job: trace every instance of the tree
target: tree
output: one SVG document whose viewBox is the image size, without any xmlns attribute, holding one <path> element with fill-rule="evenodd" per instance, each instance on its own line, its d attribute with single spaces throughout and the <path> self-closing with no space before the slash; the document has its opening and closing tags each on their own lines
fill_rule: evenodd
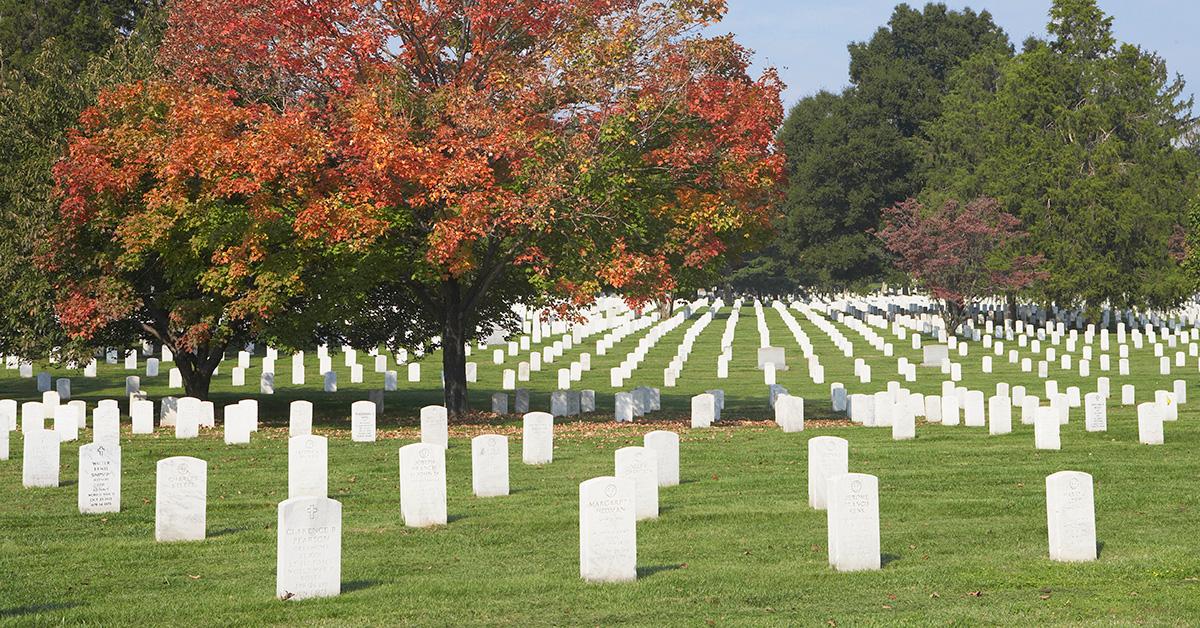
<svg viewBox="0 0 1200 628">
<path fill-rule="evenodd" d="M 996 199 L 980 197 L 963 206 L 955 200 L 949 200 L 935 210 L 927 211 L 919 201 L 909 199 L 884 210 L 885 226 L 876 234 L 887 249 L 896 256 L 896 266 L 907 273 L 934 297 L 943 301 L 942 317 L 948 333 L 954 334 L 966 320 L 969 306 L 982 298 L 1020 290 L 1046 277 L 1039 269 L 1044 259 L 1037 255 L 1013 255 L 1012 246 L 1028 235 L 1020 228 L 1020 220 L 1003 210 Z"/>
<path fill-rule="evenodd" d="M 1132 45 L 1114 43 L 1110 21 L 1091 0 L 1060 0 L 1051 8 L 1050 41 L 1028 41 L 1024 51 L 1014 58 L 980 56 L 960 68 L 940 119 L 929 126 L 930 180 L 923 198 L 984 195 L 996 197 L 1024 222 L 1031 236 L 1021 243 L 1025 251 L 1045 254 L 1048 276 L 1037 292 L 1045 301 L 1084 306 L 1093 318 L 1105 303 L 1116 307 L 1173 307 L 1194 292 L 1169 244 L 1185 222 L 1184 212 L 1197 180 L 1196 156 L 1185 148 L 1184 138 L 1190 124 L 1191 99 L 1182 99 L 1183 79 L 1169 79 L 1162 58 Z"/>
<path fill-rule="evenodd" d="M 759 270 L 742 274 L 738 280 L 752 280 L 767 268 L 780 268 L 785 281 L 773 280 L 780 288 L 811 287 L 826 291 L 856 287 L 885 278 L 889 271 L 886 254 L 870 232 L 880 226 L 880 209 L 917 194 L 925 186 L 920 149 L 924 124 L 938 117 L 950 74 L 961 63 L 980 52 L 1011 55 L 1008 38 L 986 11 L 950 10 L 942 3 L 929 3 L 921 11 L 902 4 L 896 7 L 887 25 L 878 29 L 869 41 L 850 43 L 850 87 L 839 94 L 821 92 L 803 99 L 790 110 L 778 140 L 787 156 L 788 190 L 780 208 L 783 215 L 776 244 L 747 260 L 747 268 Z"/>
<path fill-rule="evenodd" d="M 71 343 L 59 326 L 53 312 L 54 294 L 49 277 L 31 262 L 55 225 L 57 202 L 51 168 L 63 152 L 67 131 L 103 87 L 137 78 L 148 73 L 159 32 L 158 2 L 151 0 L 112 2 L 49 0 L 42 2 L 0 0 L 0 113 L 0 288 L 7 297 L 0 301 L 0 353 L 34 358 L 47 357 L 57 349 L 60 357 L 85 357 L 88 347 Z"/>
<path fill-rule="evenodd" d="M 204 246 L 185 256 L 204 280 L 239 270 L 238 282 L 221 282 L 224 297 L 266 303 L 245 324 L 260 322 L 265 334 L 296 311 L 326 340 L 344 339 L 359 345 L 442 347 L 446 405 L 454 416 L 467 411 L 464 345 L 497 324 L 511 323 L 514 301 L 556 306 L 567 314 L 603 289 L 620 290 L 635 307 L 708 277 L 768 224 L 783 160 L 774 150 L 773 132 L 780 122 L 779 81 L 770 70 L 756 81 L 747 75 L 749 53 L 729 37 L 703 38 L 698 29 L 721 16 L 724 4 L 716 0 L 680 0 L 662 3 L 633 0 L 440 0 L 429 2 L 346 0 L 176 0 L 160 59 L 172 82 L 125 89 L 132 99 L 155 95 L 132 119 L 97 115 L 90 136 L 116 135 L 114 146 L 148 145 L 169 155 L 138 167 L 149 189 L 127 188 L 136 203 L 158 213 L 160 189 L 209 222 L 245 216 L 241 240 L 254 243 L 265 230 L 264 264 L 299 248 L 314 257 L 284 265 L 294 272 L 270 274 L 269 291 L 239 292 L 264 280 L 222 256 L 207 269 Z M 103 185 L 84 189 L 81 197 L 116 212 Z M 161 248 L 159 261 L 173 268 L 179 248 Z M 351 268 L 333 280 L 306 271 Z M 208 115 L 186 98 L 201 98 L 215 113 Z M 121 172 L 135 155 L 117 150 Z M 203 295 L 216 312 L 211 288 Z M 79 165 L 95 162 L 80 151 Z M 214 253 L 232 246 L 220 239 Z M 323 262 L 335 255 L 345 264 Z"/>
<path fill-rule="evenodd" d="M 0 81 L 52 79 L 44 70 L 43 53 L 50 42 L 56 48 L 65 69 L 75 74 L 84 73 L 95 56 L 104 54 L 112 45 L 144 25 L 145 17 L 157 14 L 161 8 L 160 0 L 37 0 L 0 0 L 0 72 Z"/>
<path fill-rule="evenodd" d="M 242 106 L 233 94 L 212 88 L 150 80 L 130 83 L 102 93 L 98 104 L 82 112 L 79 127 L 71 135 L 65 158 L 54 168 L 61 198 L 59 222 L 38 262 L 55 280 L 57 319 L 72 339 L 93 344 L 122 346 L 142 337 L 172 349 L 187 395 L 206 399 L 212 375 L 227 349 L 270 334 L 269 324 L 285 330 L 289 314 L 311 296 L 315 277 L 336 282 L 343 273 L 337 255 L 326 253 L 294 234 L 293 221 L 305 203 L 322 194 L 321 166 L 327 158 L 322 135 L 310 128 L 304 112 L 280 113 L 264 106 Z"/>
<path fill-rule="evenodd" d="M 788 158 L 786 169 L 789 184 L 783 204 L 784 216 L 778 239 L 779 250 L 789 261 L 787 275 L 792 284 L 828 290 L 840 289 L 882 278 L 887 256 L 869 232 L 879 226 L 880 209 L 904 198 L 911 192 L 909 179 L 915 163 L 898 128 L 883 122 L 883 112 L 849 90 L 840 95 L 822 92 L 794 106 L 778 136 Z"/>
</svg>

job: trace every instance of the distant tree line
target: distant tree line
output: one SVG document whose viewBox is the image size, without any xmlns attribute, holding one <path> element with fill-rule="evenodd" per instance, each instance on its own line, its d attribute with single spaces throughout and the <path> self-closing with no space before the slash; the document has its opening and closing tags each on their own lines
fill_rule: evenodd
<svg viewBox="0 0 1200 628">
<path fill-rule="evenodd" d="M 788 290 L 827 292 L 868 287 L 883 281 L 929 287 L 921 277 L 901 270 L 903 257 L 878 235 L 886 230 L 885 210 L 912 199 L 929 209 L 986 198 L 1019 220 L 1023 238 L 995 250 L 988 264 L 1000 268 L 1013 259 L 1037 255 L 1044 259 L 1034 281 L 997 284 L 1014 296 L 1078 307 L 1093 313 L 1105 302 L 1118 307 L 1174 307 L 1194 294 L 1197 287 L 1191 254 L 1197 230 L 1200 138 L 1182 77 L 1168 75 L 1165 60 L 1150 50 L 1114 40 L 1111 21 L 1092 0 L 1056 0 L 1050 11 L 1046 39 L 1028 38 L 1018 51 L 988 13 L 930 4 L 920 11 L 902 3 L 869 41 L 850 44 L 850 86 L 840 93 L 819 92 L 792 106 L 778 137 L 787 158 L 788 189 L 776 215 L 777 236 L 767 247 L 732 264 L 728 277 L 734 289 L 777 292 Z"/>
</svg>

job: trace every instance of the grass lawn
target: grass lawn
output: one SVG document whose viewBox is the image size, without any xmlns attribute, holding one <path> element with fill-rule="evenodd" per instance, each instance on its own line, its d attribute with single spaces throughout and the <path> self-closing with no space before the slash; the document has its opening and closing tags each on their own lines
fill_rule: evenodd
<svg viewBox="0 0 1200 628">
<path fill-rule="evenodd" d="M 896 356 L 886 359 L 847 327 L 857 355 L 873 365 L 874 384 L 857 384 L 851 376 L 853 360 L 833 351 L 830 339 L 797 313 L 826 367 L 826 385 L 809 382 L 796 345 L 777 312 L 764 308 L 774 344 L 786 347 L 792 368 L 779 382 L 807 399 L 808 430 L 786 435 L 767 420 L 766 389 L 753 362 L 758 340 L 754 311 L 747 305 L 738 324 L 729 379 L 717 381 L 715 364 L 727 309 L 701 334 L 676 389 L 663 389 L 664 410 L 634 424 L 613 424 L 608 372 L 645 333 L 634 334 L 594 361 L 579 388 L 596 388 L 600 412 L 556 425 L 554 463 L 539 468 L 520 464 L 519 418 L 480 414 L 469 424 L 452 425 L 447 460 L 450 522 L 442 528 L 406 530 L 399 514 L 397 449 L 417 439 L 418 407 L 438 402 L 436 354 L 427 358 L 423 382 L 388 393 L 377 443 L 349 442 L 349 405 L 382 383 L 382 375 L 367 372 L 368 384 L 352 385 L 338 355 L 339 393 L 320 393 L 315 352 L 309 357 L 308 388 L 291 388 L 286 355 L 277 360 L 277 394 L 269 397 L 231 388 L 226 363 L 212 395 L 218 406 L 250 395 L 261 399 L 263 427 L 247 446 L 224 446 L 219 429 L 178 442 L 169 428 L 134 438 L 123 416 L 123 510 L 119 514 L 82 516 L 76 509 L 77 446 L 92 437 L 63 445 L 60 489 L 21 489 L 21 433 L 11 433 L 12 459 L 0 463 L 0 622 L 30 624 L 500 624 L 748 624 L 827 625 L 963 623 L 1046 624 L 1194 624 L 1200 617 L 1200 557 L 1196 524 L 1200 513 L 1200 394 L 1195 357 L 1170 376 L 1160 376 L 1152 349 L 1132 350 L 1133 376 L 1117 377 L 1115 337 L 1112 371 L 1085 378 L 1052 366 L 1051 378 L 1091 391 L 1097 375 L 1113 377 L 1108 433 L 1085 433 L 1081 409 L 1074 409 L 1059 452 L 1034 451 L 1032 426 L 1015 423 L 1013 435 L 988 436 L 986 429 L 919 424 L 917 440 L 893 443 L 889 430 L 852 426 L 830 412 L 827 382 L 842 381 L 851 392 L 874 392 L 894 378 L 896 357 L 919 358 L 906 341 L 895 340 Z M 276 504 L 287 496 L 287 402 L 300 397 L 316 402 L 315 432 L 329 437 L 329 493 L 343 504 L 342 596 L 294 603 L 274 600 Z M 657 428 L 681 432 L 681 486 L 660 490 L 660 519 L 637 524 L 639 579 L 635 584 L 589 585 L 578 579 L 578 483 L 613 471 L 613 451 Z M 850 469 L 880 477 L 882 571 L 846 574 L 833 572 L 827 563 L 825 513 L 807 507 L 806 441 L 830 433 L 850 440 Z M 1066 469 L 1094 475 L 1100 558 L 1091 564 L 1060 564 L 1047 559 L 1044 476 Z M 194 455 L 208 461 L 208 540 L 198 543 L 154 543 L 154 463 L 173 455 Z M 1165 446 L 1138 446 L 1135 410 L 1119 404 L 1121 383 L 1134 383 L 1142 402 L 1176 378 L 1187 378 L 1193 399 L 1166 428 Z M 510 435 L 512 496 L 484 499 L 471 497 L 469 437 L 489 431 Z M 981 346 L 974 343 L 963 362 L 964 384 L 989 394 L 1001 380 L 1042 392 L 1041 380 L 997 357 L 994 374 L 980 373 Z M 688 396 L 716 386 L 727 390 L 726 421 L 707 431 L 687 428 Z M 692 321 L 686 321 L 653 348 L 628 385 L 662 385 L 662 371 Z M 121 398 L 124 369 L 102 364 L 98 379 L 72 378 L 76 399 Z M 536 374 L 531 382 L 534 409 L 546 409 L 556 370 L 581 351 L 594 351 L 594 337 Z M 481 381 L 472 389 L 472 403 L 483 409 L 508 365 L 492 365 L 490 351 L 478 354 Z M 0 373 L 0 398 L 36 399 L 34 382 Z M 936 393 L 945 375 L 923 368 L 913 391 Z M 162 376 L 142 386 L 156 399 L 166 394 L 166 364 Z M 246 380 L 258 381 L 258 359 Z"/>
</svg>

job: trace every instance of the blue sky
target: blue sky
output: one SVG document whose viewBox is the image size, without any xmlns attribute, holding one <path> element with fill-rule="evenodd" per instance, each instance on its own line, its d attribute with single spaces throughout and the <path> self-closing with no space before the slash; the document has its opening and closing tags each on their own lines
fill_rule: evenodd
<svg viewBox="0 0 1200 628">
<path fill-rule="evenodd" d="M 729 10 L 725 20 L 713 30 L 717 32 L 733 32 L 742 44 L 755 50 L 755 67 L 775 66 L 788 86 L 783 103 L 789 107 L 802 97 L 822 89 L 837 91 L 848 83 L 848 42 L 867 40 L 878 27 L 885 24 L 898 0 L 727 0 Z M 1170 71 L 1180 73 L 1188 83 L 1184 93 L 1197 93 L 1200 82 L 1200 0 L 1099 0 L 1100 7 L 1114 19 L 1113 27 L 1117 39 L 1153 50 L 1166 59 Z M 943 0 L 951 8 L 972 7 L 975 11 L 987 9 L 1017 47 L 1029 35 L 1044 36 L 1051 0 L 979 0 L 972 2 Z M 910 1 L 910 6 L 923 7 L 925 0 Z"/>
</svg>

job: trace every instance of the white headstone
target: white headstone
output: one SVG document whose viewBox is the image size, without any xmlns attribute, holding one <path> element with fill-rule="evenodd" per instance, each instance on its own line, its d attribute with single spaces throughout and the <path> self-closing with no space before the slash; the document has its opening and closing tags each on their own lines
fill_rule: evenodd
<svg viewBox="0 0 1200 628">
<path fill-rule="evenodd" d="M 198 437 L 202 408 L 200 399 L 192 397 L 183 397 L 178 399 L 178 403 L 175 430 L 175 437 L 179 439 L 188 439 Z"/>
<path fill-rule="evenodd" d="M 448 417 L 447 410 L 444 406 L 436 405 L 421 407 L 420 415 L 421 435 L 421 442 L 439 445 L 444 448 L 448 446 Z"/>
<path fill-rule="evenodd" d="M 808 500 L 811 507 L 818 510 L 827 509 L 827 482 L 829 478 L 848 473 L 848 440 L 839 437 L 829 436 L 820 436 L 809 439 L 808 444 Z"/>
<path fill-rule="evenodd" d="M 657 430 L 646 434 L 643 439 L 643 446 L 657 454 L 658 486 L 663 487 L 675 486 L 679 484 L 679 435 L 673 431 Z"/>
<path fill-rule="evenodd" d="M 878 480 L 876 476 L 858 473 L 848 473 L 827 478 L 827 510 L 828 548 L 830 564 L 838 571 L 877 570 L 881 568 Z"/>
<path fill-rule="evenodd" d="M 249 444 L 251 436 L 250 422 L 245 409 L 241 404 L 224 405 L 223 412 L 224 442 L 228 444 Z"/>
<path fill-rule="evenodd" d="M 310 401 L 304 400 L 292 401 L 289 407 L 289 436 L 292 437 L 306 435 L 310 435 L 312 431 L 312 423 L 313 405 Z"/>
<path fill-rule="evenodd" d="M 183 456 L 177 456 L 157 461 L 155 539 L 160 542 L 202 540 L 206 537 L 207 462 L 196 458 Z"/>
<path fill-rule="evenodd" d="M 325 437 L 309 435 L 291 436 L 288 443 L 288 499 L 299 497 L 328 497 L 328 468 L 327 441 Z"/>
<path fill-rule="evenodd" d="M 401 508 L 405 525 L 411 527 L 424 527 L 447 524 L 446 478 L 445 467 L 445 447 L 435 443 L 422 442 L 407 445 L 399 449 Z"/>
<path fill-rule="evenodd" d="M 1003 396 L 994 396 L 989 399 L 989 433 L 992 435 L 999 435 L 1011 433 L 1012 429 L 1012 404 L 1010 398 Z"/>
<path fill-rule="evenodd" d="M 522 459 L 524 464 L 534 465 L 547 464 L 553 461 L 553 445 L 554 423 L 552 414 L 543 412 L 530 412 L 523 416 Z"/>
<path fill-rule="evenodd" d="M 59 483 L 61 439 L 57 432 L 36 427 L 23 428 L 23 484 L 24 488 L 45 487 L 57 487 Z"/>
<path fill-rule="evenodd" d="M 615 477 L 631 480 L 634 484 L 635 510 L 637 520 L 657 519 L 659 510 L 658 497 L 658 484 L 657 453 L 644 447 L 623 447 L 615 451 Z"/>
<path fill-rule="evenodd" d="M 1137 405 L 1137 412 L 1139 443 L 1143 444 L 1160 445 L 1164 443 L 1164 436 L 1162 410 L 1159 404 L 1152 402 L 1146 402 Z"/>
<path fill-rule="evenodd" d="M 1107 407 L 1105 398 L 1099 391 L 1085 394 L 1084 406 L 1085 412 L 1085 427 L 1087 432 L 1102 432 L 1107 430 Z"/>
<path fill-rule="evenodd" d="M 581 483 L 579 491 L 580 523 L 580 577 L 589 582 L 619 582 L 636 580 L 636 513 L 634 480 L 608 476 L 594 478 Z"/>
<path fill-rule="evenodd" d="M 119 446 L 97 443 L 81 446 L 79 452 L 78 485 L 78 509 L 83 514 L 112 513 L 121 511 L 121 450 Z"/>
<path fill-rule="evenodd" d="M 1092 475 L 1076 471 L 1061 471 L 1046 477 L 1046 490 L 1049 551 L 1051 560 L 1068 562 L 1081 561 L 1094 561 L 1097 557 L 1093 485 Z"/>
<path fill-rule="evenodd" d="M 356 401 L 351 404 L 352 442 L 374 442 L 376 438 L 376 404 L 370 401 Z"/>
<path fill-rule="evenodd" d="M 324 497 L 294 497 L 279 503 L 277 519 L 277 568 L 276 597 L 287 600 L 298 600 L 339 595 L 341 584 L 341 505 L 338 501 Z"/>
<path fill-rule="evenodd" d="M 1035 449 L 1056 450 L 1061 449 L 1060 430 L 1061 424 L 1057 410 L 1052 407 L 1038 406 L 1034 415 L 1035 436 Z"/>
<path fill-rule="evenodd" d="M 135 400 L 130 403 L 131 427 L 132 434 L 149 434 L 154 432 L 154 409 L 153 402 L 148 400 Z"/>
<path fill-rule="evenodd" d="M 775 420 L 785 433 L 804 431 L 804 400 L 800 397 L 789 395 L 783 395 L 776 399 L 775 408 Z"/>
<path fill-rule="evenodd" d="M 509 494 L 509 475 L 508 440 L 506 436 L 494 434 L 485 434 L 472 438 L 472 485 L 475 496 L 480 497 L 505 496 Z"/>
<path fill-rule="evenodd" d="M 714 395 L 705 393 L 691 397 L 691 428 L 706 428 L 711 426 L 716 417 L 716 399 Z M 620 398 L 618 398 L 618 420 L 620 420 Z"/>
</svg>

